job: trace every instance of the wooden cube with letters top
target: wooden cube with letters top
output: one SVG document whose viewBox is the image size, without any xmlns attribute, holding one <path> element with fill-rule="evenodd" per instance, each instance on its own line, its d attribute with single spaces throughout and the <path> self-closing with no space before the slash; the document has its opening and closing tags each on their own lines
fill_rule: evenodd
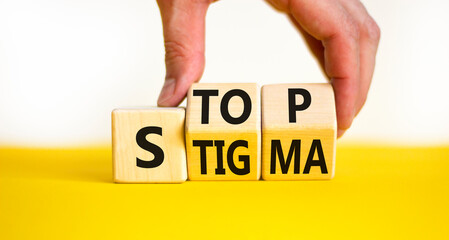
<svg viewBox="0 0 449 240">
<path fill-rule="evenodd" d="M 186 140 L 187 162 L 189 180 L 258 180 L 260 176 L 260 154 L 261 150 L 260 129 L 260 90 L 256 83 L 198 83 L 192 85 L 187 96 L 186 125 Z"/>
<path fill-rule="evenodd" d="M 176 183 L 183 182 L 187 179 L 186 158 L 184 138 L 185 112 L 185 108 L 144 108 L 140 109 L 117 109 L 112 112 L 112 134 L 114 177 L 114 181 L 120 183 Z"/>
<path fill-rule="evenodd" d="M 330 179 L 334 176 L 336 143 L 336 132 L 337 128 L 334 95 L 331 84 L 285 84 L 267 85 L 262 87 L 262 178 L 266 180 L 299 180 Z"/>
</svg>

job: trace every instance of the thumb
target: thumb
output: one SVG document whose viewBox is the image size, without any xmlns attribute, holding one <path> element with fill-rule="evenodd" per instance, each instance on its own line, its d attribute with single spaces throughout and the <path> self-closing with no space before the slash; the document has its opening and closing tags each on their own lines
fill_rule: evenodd
<svg viewBox="0 0 449 240">
<path fill-rule="evenodd" d="M 166 53 L 165 57 L 166 71 L 166 76 L 164 85 L 159 96 L 158 103 L 159 106 L 177 106 L 184 98 L 191 84 L 198 81 L 201 77 L 204 70 L 205 60 L 204 54 L 205 46 L 205 18 L 207 10 L 212 0 L 157 0 L 161 14 L 163 27 L 165 49 Z"/>
</svg>

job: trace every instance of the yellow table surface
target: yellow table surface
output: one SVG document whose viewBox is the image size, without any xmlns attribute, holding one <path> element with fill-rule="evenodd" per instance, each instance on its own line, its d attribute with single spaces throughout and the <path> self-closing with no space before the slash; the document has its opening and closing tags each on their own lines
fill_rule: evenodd
<svg viewBox="0 0 449 240">
<path fill-rule="evenodd" d="M 0 148 L 0 239 L 183 239 L 187 238 L 202 239 L 272 239 L 322 238 L 335 239 L 449 239 L 449 147 L 410 147 L 358 146 L 344 145 L 337 148 L 336 178 L 329 181 L 286 181 L 282 182 L 266 181 L 240 182 L 188 182 L 181 184 L 112 184 L 112 169 L 111 152 L 109 147 L 75 149 L 36 149 Z"/>
</svg>

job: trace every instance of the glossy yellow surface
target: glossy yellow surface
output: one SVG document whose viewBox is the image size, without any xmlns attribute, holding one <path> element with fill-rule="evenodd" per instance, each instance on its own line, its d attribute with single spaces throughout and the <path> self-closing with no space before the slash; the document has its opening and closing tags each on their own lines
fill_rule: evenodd
<svg viewBox="0 0 449 240">
<path fill-rule="evenodd" d="M 112 164 L 110 147 L 72 150 L 0 148 L 0 239 L 235 239 L 296 239 L 300 238 L 345 239 L 447 239 L 449 235 L 449 147 L 417 148 L 354 146 L 338 146 L 335 179 L 328 181 L 246 181 L 224 182 L 188 182 L 181 184 L 112 184 Z"/>
</svg>

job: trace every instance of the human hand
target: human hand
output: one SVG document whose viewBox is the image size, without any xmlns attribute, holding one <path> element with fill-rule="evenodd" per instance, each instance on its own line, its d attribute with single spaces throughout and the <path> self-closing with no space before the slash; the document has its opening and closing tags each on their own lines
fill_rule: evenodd
<svg viewBox="0 0 449 240">
<path fill-rule="evenodd" d="M 266 0 L 276 9 L 286 13 L 294 24 L 299 30 L 333 86 L 335 95 L 339 138 L 351 126 L 353 119 L 362 108 L 366 100 L 374 70 L 376 53 L 380 37 L 380 29 L 359 0 Z M 205 60 L 204 56 L 205 44 L 205 18 L 207 10 L 213 0 L 158 0 L 163 25 L 166 54 L 166 79 L 158 101 L 158 106 L 176 106 L 183 100 L 191 84 L 199 81 L 204 70 Z"/>
</svg>

